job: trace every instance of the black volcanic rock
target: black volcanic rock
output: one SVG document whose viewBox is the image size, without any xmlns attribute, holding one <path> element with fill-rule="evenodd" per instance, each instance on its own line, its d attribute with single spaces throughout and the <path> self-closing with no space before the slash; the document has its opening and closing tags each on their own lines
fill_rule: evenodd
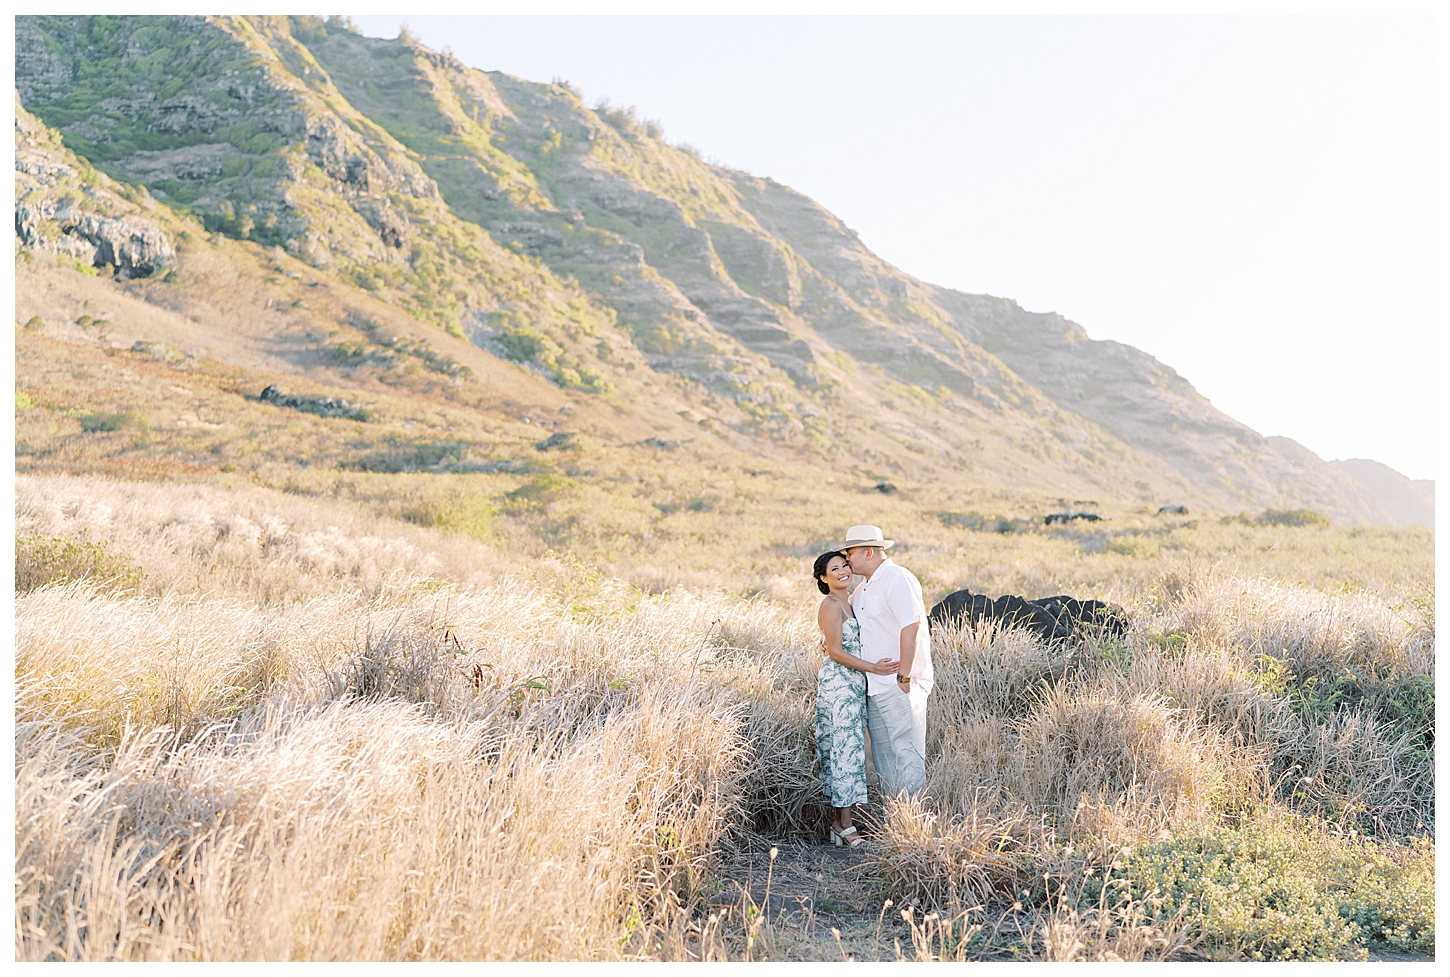
<svg viewBox="0 0 1450 977">
<path fill-rule="evenodd" d="M 1005 627 L 1023 627 L 1045 641 L 1079 638 L 1093 632 L 1121 635 L 1131 624 L 1126 612 L 1119 606 L 1095 600 L 1080 600 L 1065 594 L 1032 600 L 1013 595 L 1004 595 L 995 599 L 964 589 L 949 595 L 932 607 L 928 615 L 929 626 L 950 627 L 966 624 L 975 626 L 984 621 L 998 622 Z"/>
</svg>

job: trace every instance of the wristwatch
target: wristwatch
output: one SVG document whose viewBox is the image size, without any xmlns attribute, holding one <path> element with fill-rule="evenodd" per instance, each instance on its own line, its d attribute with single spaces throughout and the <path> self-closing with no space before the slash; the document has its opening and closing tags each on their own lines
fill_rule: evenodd
<svg viewBox="0 0 1450 977">
<path fill-rule="evenodd" d="M 896 681 L 900 684 L 909 684 L 911 681 L 911 676 L 907 675 L 908 676 L 897 675 Z"/>
</svg>

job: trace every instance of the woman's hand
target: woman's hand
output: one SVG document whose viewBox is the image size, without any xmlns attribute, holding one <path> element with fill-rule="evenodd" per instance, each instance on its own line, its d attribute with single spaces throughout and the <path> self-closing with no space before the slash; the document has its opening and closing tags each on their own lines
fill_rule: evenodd
<svg viewBox="0 0 1450 977">
<path fill-rule="evenodd" d="M 896 660 L 886 659 L 868 666 L 868 669 L 871 673 L 879 675 L 893 675 L 897 673 L 900 662 Z"/>
</svg>

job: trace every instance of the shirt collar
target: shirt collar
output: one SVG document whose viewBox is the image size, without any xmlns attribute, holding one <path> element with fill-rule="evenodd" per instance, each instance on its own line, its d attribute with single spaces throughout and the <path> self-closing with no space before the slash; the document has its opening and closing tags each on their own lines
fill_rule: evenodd
<svg viewBox="0 0 1450 977">
<path fill-rule="evenodd" d="M 868 586 L 874 581 L 880 578 L 883 571 L 890 567 L 894 567 L 895 565 L 891 558 L 888 556 L 872 575 L 863 582 L 863 587 Z"/>
</svg>

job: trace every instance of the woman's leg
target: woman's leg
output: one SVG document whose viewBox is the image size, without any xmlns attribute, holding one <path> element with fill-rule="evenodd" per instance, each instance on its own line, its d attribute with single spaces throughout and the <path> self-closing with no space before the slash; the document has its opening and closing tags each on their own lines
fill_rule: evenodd
<svg viewBox="0 0 1450 977">
<path fill-rule="evenodd" d="M 852 694 L 842 696 L 834 717 L 833 738 L 834 773 L 839 793 L 835 802 L 841 806 L 838 821 L 843 830 L 852 824 L 853 807 L 867 801 L 864 730 L 865 693 L 863 681 L 860 688 L 852 690 Z"/>
<path fill-rule="evenodd" d="M 851 825 L 851 807 L 858 801 L 852 790 L 850 771 L 852 760 L 849 737 L 843 735 L 850 722 L 852 697 L 849 689 L 828 688 L 818 691 L 816 719 L 816 737 L 822 785 L 832 804 L 834 813 L 833 824 L 838 832 L 842 832 Z"/>
<path fill-rule="evenodd" d="M 832 729 L 829 691 L 823 688 L 818 690 L 815 723 L 815 737 L 819 766 L 819 778 L 826 795 L 833 799 L 831 765 Z"/>
</svg>

